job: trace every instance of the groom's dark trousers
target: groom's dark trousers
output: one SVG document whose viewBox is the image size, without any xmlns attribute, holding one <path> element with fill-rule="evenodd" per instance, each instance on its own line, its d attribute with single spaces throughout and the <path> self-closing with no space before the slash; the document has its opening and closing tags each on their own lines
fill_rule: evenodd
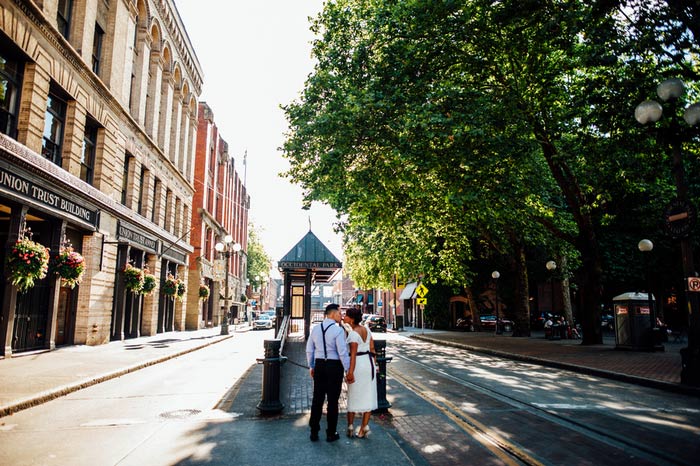
<svg viewBox="0 0 700 466">
<path fill-rule="evenodd" d="M 333 435 L 337 429 L 339 396 L 341 392 L 344 369 L 340 360 L 330 360 L 318 359 L 315 361 L 314 376 L 314 386 L 310 418 L 309 424 L 311 432 L 317 433 L 320 429 L 320 423 L 324 401 L 327 397 L 328 402 L 327 415 L 327 435 Z"/>
</svg>

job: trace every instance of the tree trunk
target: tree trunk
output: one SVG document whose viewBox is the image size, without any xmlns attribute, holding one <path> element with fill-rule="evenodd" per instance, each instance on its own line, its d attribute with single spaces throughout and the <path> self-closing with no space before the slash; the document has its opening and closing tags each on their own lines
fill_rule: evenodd
<svg viewBox="0 0 700 466">
<path fill-rule="evenodd" d="M 514 337 L 530 337 L 529 286 L 526 259 L 525 248 L 521 240 L 513 235 L 511 241 L 513 248 L 513 262 L 515 275 L 514 292 L 515 320 L 513 334 Z"/>
<path fill-rule="evenodd" d="M 560 263 L 563 276 L 561 283 L 562 304 L 564 317 L 569 324 L 573 326 L 573 316 L 571 299 L 570 290 L 570 284 L 568 276 L 567 259 L 564 255 L 558 258 Z"/>
<path fill-rule="evenodd" d="M 591 232 L 587 235 L 582 234 L 579 238 L 580 239 L 579 248 L 583 260 L 582 267 L 582 284 L 581 288 L 582 298 L 581 321 L 583 333 L 582 338 L 582 344 L 587 345 L 602 344 L 601 315 L 601 311 L 599 304 L 602 293 L 602 285 L 601 281 L 602 271 L 600 255 L 594 233 Z"/>
</svg>

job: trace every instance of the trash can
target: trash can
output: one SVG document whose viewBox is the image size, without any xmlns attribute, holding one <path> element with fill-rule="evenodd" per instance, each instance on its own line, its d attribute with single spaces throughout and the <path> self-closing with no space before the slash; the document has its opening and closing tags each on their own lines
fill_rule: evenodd
<svg viewBox="0 0 700 466">
<path fill-rule="evenodd" d="M 404 316 L 402 315 L 396 315 L 395 318 L 394 326 L 394 330 L 398 331 L 402 331 L 404 326 L 404 321 L 403 323 Z"/>
<path fill-rule="evenodd" d="M 621 349 L 641 351 L 654 351 L 654 345 L 652 334 L 651 316 L 649 299 L 647 293 L 630 292 L 619 295 L 613 298 L 614 308 L 614 317 L 616 344 L 616 349 Z"/>
</svg>

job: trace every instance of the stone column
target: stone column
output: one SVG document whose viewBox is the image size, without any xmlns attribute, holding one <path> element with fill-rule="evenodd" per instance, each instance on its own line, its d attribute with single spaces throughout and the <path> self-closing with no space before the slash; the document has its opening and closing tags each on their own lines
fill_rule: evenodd
<svg viewBox="0 0 700 466">
<path fill-rule="evenodd" d="M 46 110 L 50 83 L 50 77 L 46 70 L 36 63 L 27 62 L 25 66 L 24 71 L 24 75 L 20 100 L 20 108 L 18 122 L 18 141 L 37 153 L 41 153 Z"/>
<path fill-rule="evenodd" d="M 153 254 L 147 254 L 145 262 L 149 269 L 149 273 L 153 274 L 156 277 L 157 285 L 154 291 L 149 295 L 144 296 L 142 321 L 141 326 L 141 334 L 145 336 L 156 335 L 158 316 L 158 307 L 160 292 L 161 261 L 158 260 L 157 255 Z"/>
<path fill-rule="evenodd" d="M 172 106 L 170 138 L 169 158 L 174 166 L 178 167 L 181 163 L 180 144 L 180 132 L 182 112 L 182 94 L 180 88 L 174 92 Z"/>
<path fill-rule="evenodd" d="M 62 153 L 62 159 L 63 169 L 78 177 L 80 176 L 81 168 L 81 159 L 87 115 L 86 110 L 81 103 L 75 100 L 68 100 L 67 107 Z"/>
</svg>

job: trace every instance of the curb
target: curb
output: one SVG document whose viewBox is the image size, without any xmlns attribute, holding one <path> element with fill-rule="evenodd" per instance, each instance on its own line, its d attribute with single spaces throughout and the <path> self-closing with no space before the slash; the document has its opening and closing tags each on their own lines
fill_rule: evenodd
<svg viewBox="0 0 700 466">
<path fill-rule="evenodd" d="M 411 335 L 412 338 L 440 345 L 453 347 L 498 357 L 531 363 L 544 366 L 567 370 L 575 372 L 648 387 L 691 396 L 700 397 L 700 388 L 693 387 L 626 374 L 584 366 L 579 366 L 541 358 L 510 353 L 503 351 L 473 346 L 461 343 L 429 337 L 422 335 Z"/>
<path fill-rule="evenodd" d="M 224 341 L 233 337 L 233 335 L 229 335 L 214 341 L 210 342 L 153 359 L 131 366 L 111 372 L 95 376 L 91 378 L 54 388 L 11 403 L 4 406 L 0 406 L 0 418 L 8 416 L 20 411 L 39 405 L 74 392 L 139 370 L 204 348 L 217 343 Z"/>
</svg>

